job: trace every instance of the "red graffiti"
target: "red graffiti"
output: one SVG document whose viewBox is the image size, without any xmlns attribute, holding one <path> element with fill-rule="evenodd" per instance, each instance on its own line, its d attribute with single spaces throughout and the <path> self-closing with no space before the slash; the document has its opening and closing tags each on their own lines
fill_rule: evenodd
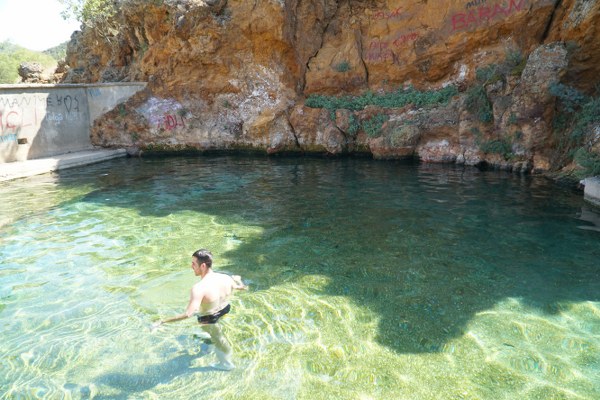
<svg viewBox="0 0 600 400">
<path fill-rule="evenodd" d="M 481 6 L 469 11 L 466 13 L 457 13 L 452 16 L 452 31 L 456 31 L 478 26 L 494 19 L 503 19 L 523 9 L 525 0 L 519 0 L 518 4 L 515 0 L 510 0 L 507 8 L 502 7 L 501 5 L 496 3 L 492 6 Z"/>
<path fill-rule="evenodd" d="M 179 115 L 165 114 L 162 120 L 158 122 L 157 126 L 159 129 L 163 128 L 167 130 L 173 130 L 179 127 L 185 127 L 185 121 L 183 117 Z"/>
<path fill-rule="evenodd" d="M 394 55 L 393 48 L 400 48 L 408 43 L 416 40 L 420 35 L 416 32 L 409 32 L 411 33 L 401 34 L 391 41 L 384 41 L 376 40 L 369 43 L 366 61 L 382 62 L 394 59 Z"/>
<path fill-rule="evenodd" d="M 400 35 L 392 42 L 395 47 L 399 47 L 411 41 L 415 41 L 419 36 L 419 34 L 415 32 L 412 32 L 408 34 L 404 34 Z"/>
<path fill-rule="evenodd" d="M 391 11 L 384 11 L 382 10 L 377 12 L 373 15 L 373 19 L 378 20 L 389 19 L 398 18 L 401 14 L 401 8 L 399 7 Z"/>
<path fill-rule="evenodd" d="M 13 110 L 4 115 L 1 111 L 0 114 L 0 133 L 4 133 L 6 131 L 15 131 L 20 128 L 21 128 L 33 125 L 30 123 L 24 124 L 24 120 L 22 115 L 17 111 Z"/>
<path fill-rule="evenodd" d="M 377 40 L 373 41 L 369 44 L 369 51 L 378 51 L 382 52 L 386 50 L 391 47 L 400 47 L 407 43 L 411 41 L 415 41 L 420 35 L 416 32 L 410 32 L 412 33 L 402 34 L 398 35 L 393 41 L 381 41 Z"/>
</svg>

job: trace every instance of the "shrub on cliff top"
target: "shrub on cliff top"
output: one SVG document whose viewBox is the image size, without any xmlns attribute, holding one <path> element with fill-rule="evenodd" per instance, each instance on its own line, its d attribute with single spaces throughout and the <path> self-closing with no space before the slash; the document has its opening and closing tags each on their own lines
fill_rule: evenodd
<svg viewBox="0 0 600 400">
<path fill-rule="evenodd" d="M 109 42 L 116 36 L 121 28 L 122 28 L 117 20 L 116 16 L 120 7 L 120 3 L 113 0 L 58 0 L 65 8 L 60 15 L 66 20 L 72 18 L 80 22 L 86 27 L 94 31 L 99 36 Z"/>
<path fill-rule="evenodd" d="M 110 0 L 58 0 L 66 8 L 61 14 L 64 19 L 73 18 L 89 27 L 94 27 L 95 25 L 103 23 L 114 16 L 117 11 L 114 1 Z"/>
</svg>

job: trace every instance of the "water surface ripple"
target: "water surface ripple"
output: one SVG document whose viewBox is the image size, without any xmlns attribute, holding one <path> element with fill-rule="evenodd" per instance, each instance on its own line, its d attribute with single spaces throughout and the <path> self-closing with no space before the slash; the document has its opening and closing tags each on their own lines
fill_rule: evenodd
<svg viewBox="0 0 600 400">
<path fill-rule="evenodd" d="M 539 178 L 442 166 L 415 165 L 355 159 L 328 160 L 293 158 L 202 157 L 198 158 L 126 159 L 0 184 L 4 206 L 0 211 L 0 399 L 52 399 L 177 398 L 266 399 L 599 399 L 600 389 L 600 211 L 584 204 L 581 194 L 554 186 Z M 215 269 L 242 274 L 252 289 L 233 298 L 232 313 L 223 319 L 223 327 L 233 344 L 237 369 L 227 373 L 207 367 L 215 359 L 208 346 L 194 335 L 199 329 L 192 319 L 149 332 L 153 320 L 182 312 L 195 279 L 189 266 L 191 253 L 199 247 L 210 248 L 216 256 Z"/>
</svg>

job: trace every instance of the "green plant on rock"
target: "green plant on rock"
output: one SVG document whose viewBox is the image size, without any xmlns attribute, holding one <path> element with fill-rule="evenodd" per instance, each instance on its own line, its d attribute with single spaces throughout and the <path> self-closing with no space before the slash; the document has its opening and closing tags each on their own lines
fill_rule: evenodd
<svg viewBox="0 0 600 400">
<path fill-rule="evenodd" d="M 468 89 L 466 93 L 465 102 L 465 106 L 478 117 L 479 121 L 486 123 L 493 121 L 493 110 L 491 101 L 489 100 L 484 85 L 478 84 Z"/>
<path fill-rule="evenodd" d="M 568 113 L 573 113 L 584 105 L 588 100 L 587 96 L 586 96 L 578 90 L 570 86 L 559 83 L 554 83 L 549 86 L 549 90 L 550 94 L 554 95 L 559 101 L 561 107 Z"/>
<path fill-rule="evenodd" d="M 348 121 L 348 125 L 349 125 L 348 129 L 348 133 L 353 136 L 358 132 L 360 128 L 360 124 L 355 115 L 354 114 L 350 114 Z"/>
<path fill-rule="evenodd" d="M 515 131 L 514 135 L 514 139 L 518 141 L 522 139 L 524 135 L 522 131 L 520 130 L 516 130 L 518 131 Z"/>
<path fill-rule="evenodd" d="M 517 133 L 512 137 L 508 138 L 504 137 L 500 137 L 495 139 L 485 140 L 481 131 L 478 128 L 474 127 L 470 129 L 475 139 L 475 144 L 479 147 L 482 152 L 489 154 L 497 154 L 502 155 L 505 160 L 511 159 L 514 155 L 512 151 L 512 147 L 513 141 L 517 139 Z"/>
<path fill-rule="evenodd" d="M 478 120 L 484 123 L 490 123 L 493 119 L 493 106 L 487 95 L 485 87 L 489 84 L 496 82 L 503 79 L 502 75 L 500 73 L 497 65 L 492 64 L 490 65 L 476 70 L 476 79 L 478 83 L 467 90 L 465 100 L 465 107 L 477 116 Z"/>
<path fill-rule="evenodd" d="M 506 53 L 506 55 L 504 63 L 504 67 L 506 70 L 507 75 L 520 76 L 526 66 L 527 60 L 519 49 L 509 49 Z"/>
<path fill-rule="evenodd" d="M 592 152 L 583 147 L 575 151 L 574 160 L 584 169 L 578 173 L 579 178 L 590 176 L 595 176 L 600 175 L 600 154 Z"/>
<path fill-rule="evenodd" d="M 480 145 L 480 149 L 485 153 L 502 155 L 505 159 L 509 159 L 512 155 L 512 146 L 510 142 L 504 138 L 500 138 L 482 142 Z"/>
<path fill-rule="evenodd" d="M 475 114 L 481 122 L 488 123 L 493 120 L 493 106 L 486 93 L 486 86 L 500 81 L 506 82 L 509 75 L 517 76 L 521 75 L 525 67 L 527 59 L 519 49 L 509 49 L 506 53 L 505 60 L 499 64 L 491 64 L 477 69 L 475 74 L 476 80 L 476 84 L 467 90 L 465 101 L 468 109 Z M 509 124 L 517 124 L 516 115 L 512 114 L 509 119 Z"/>
<path fill-rule="evenodd" d="M 500 71 L 498 66 L 495 64 L 491 64 L 485 67 L 479 68 L 476 71 L 476 79 L 480 84 L 484 86 L 488 84 L 494 83 L 498 81 L 503 80 L 503 77 Z"/>
<path fill-rule="evenodd" d="M 147 43 L 141 43 L 140 46 L 140 59 L 143 58 L 149 47 Z"/>
<path fill-rule="evenodd" d="M 479 128 L 475 127 L 472 127 L 470 130 L 471 134 L 476 138 L 476 142 L 478 139 L 479 141 L 482 136 L 482 134 Z"/>
<path fill-rule="evenodd" d="M 363 121 L 362 126 L 363 130 L 367 135 L 368 137 L 375 138 L 381 135 L 381 129 L 383 125 L 390 118 L 384 114 L 376 114 L 371 118 L 367 120 Z"/>
<path fill-rule="evenodd" d="M 557 102 L 556 114 L 553 120 L 553 132 L 557 145 L 557 156 L 560 163 L 565 164 L 572 160 L 576 161 L 584 169 L 576 173 L 581 177 L 598 174 L 598 155 L 590 150 L 598 139 L 596 131 L 600 125 L 600 96 L 587 96 L 574 88 L 560 83 L 550 85 L 550 93 L 556 96 Z"/>
<path fill-rule="evenodd" d="M 350 63 L 347 61 L 342 61 L 334 66 L 334 68 L 336 71 L 341 73 L 349 71 L 351 68 Z"/>
<path fill-rule="evenodd" d="M 309 95 L 305 102 L 305 106 L 313 108 L 324 108 L 329 110 L 346 109 L 353 111 L 361 110 L 370 105 L 385 108 L 398 108 L 413 104 L 418 107 L 433 106 L 447 103 L 450 99 L 458 93 L 456 87 L 452 86 L 448 86 L 439 90 L 423 91 L 419 91 L 411 87 L 390 92 L 378 94 L 368 91 L 359 96 L 345 96 Z"/>
</svg>

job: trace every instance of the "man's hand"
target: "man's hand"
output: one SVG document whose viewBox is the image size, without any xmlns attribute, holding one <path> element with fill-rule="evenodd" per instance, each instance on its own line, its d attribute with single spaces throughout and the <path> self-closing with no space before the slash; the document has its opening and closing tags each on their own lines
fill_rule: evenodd
<svg viewBox="0 0 600 400">
<path fill-rule="evenodd" d="M 156 322 L 152 324 L 151 329 L 151 333 L 155 332 L 163 323 L 163 322 L 159 320 L 159 321 Z"/>
<path fill-rule="evenodd" d="M 247 290 L 248 288 L 242 281 L 240 275 L 231 275 L 231 277 L 233 280 L 235 284 L 234 288 L 240 290 Z"/>
</svg>

